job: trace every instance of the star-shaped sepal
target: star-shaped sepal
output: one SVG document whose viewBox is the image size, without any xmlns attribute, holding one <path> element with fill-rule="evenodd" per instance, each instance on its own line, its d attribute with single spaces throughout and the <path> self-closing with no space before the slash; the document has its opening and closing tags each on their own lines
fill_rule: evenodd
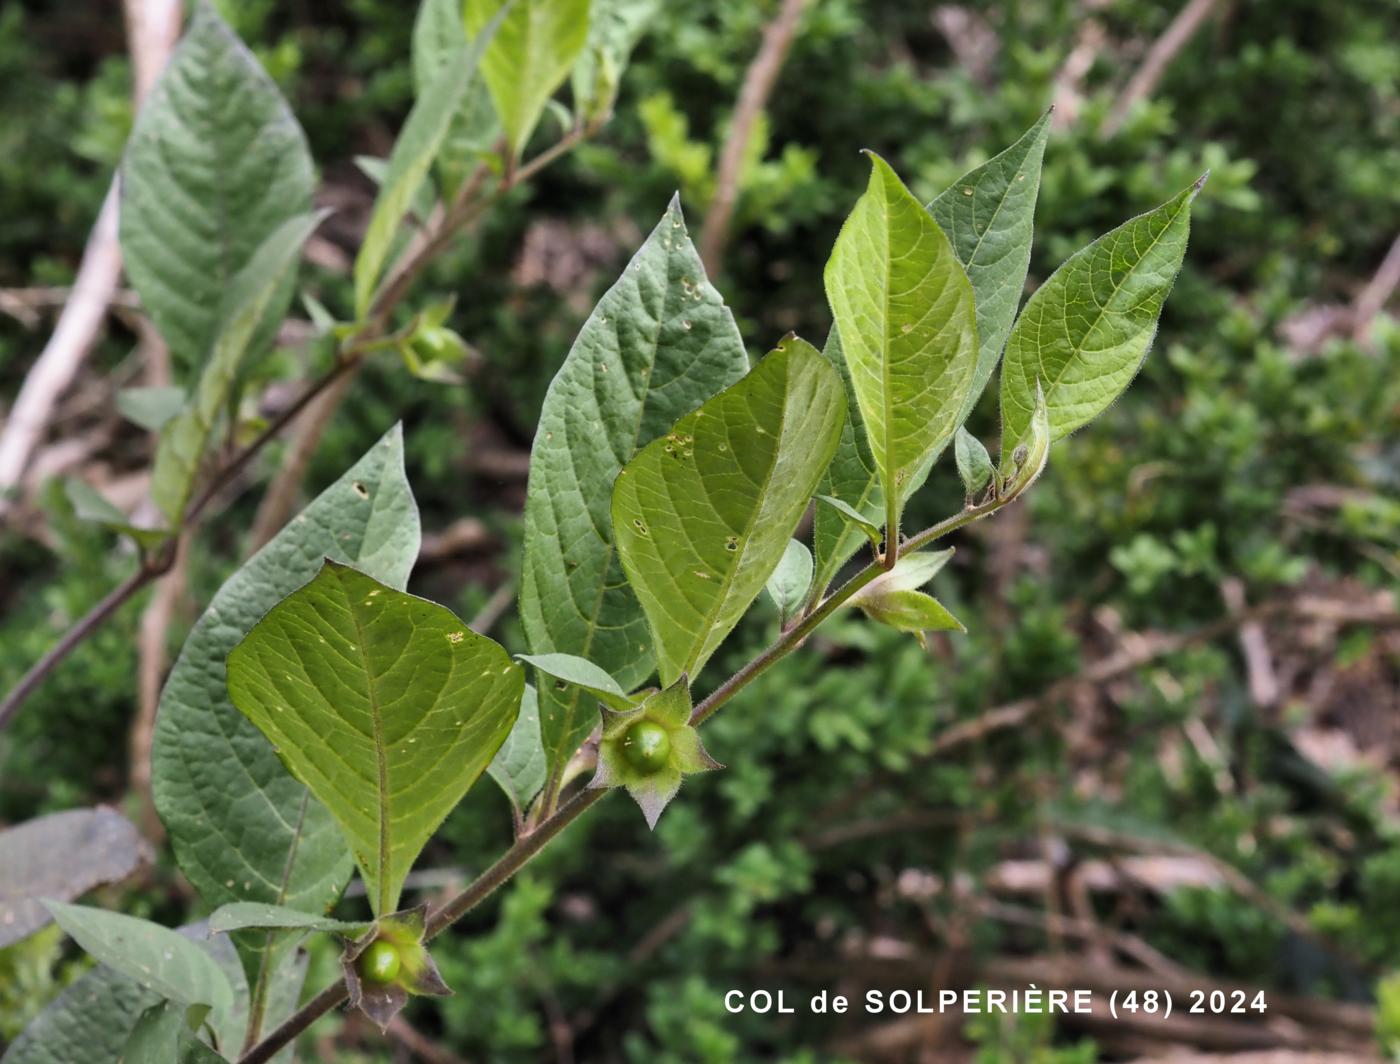
<svg viewBox="0 0 1400 1064">
<path fill-rule="evenodd" d="M 588 786 L 593 789 L 623 786 L 640 807 L 650 827 L 654 828 L 659 816 L 678 791 L 684 775 L 722 768 L 705 750 L 696 729 L 689 724 L 692 708 L 687 676 L 683 676 L 668 688 L 654 693 L 630 710 L 619 712 L 603 706 L 603 721 L 596 774 Z"/>
<path fill-rule="evenodd" d="M 378 918 L 364 936 L 347 944 L 341 959 L 349 994 L 349 1007 L 359 1009 L 384 1031 L 412 995 L 450 996 L 453 992 L 445 983 L 425 945 L 426 903 L 416 907 Z"/>
</svg>

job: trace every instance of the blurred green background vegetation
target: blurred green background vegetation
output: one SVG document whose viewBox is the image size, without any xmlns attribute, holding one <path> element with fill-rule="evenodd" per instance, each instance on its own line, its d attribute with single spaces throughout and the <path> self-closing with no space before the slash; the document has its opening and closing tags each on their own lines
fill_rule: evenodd
<svg viewBox="0 0 1400 1064">
<path fill-rule="evenodd" d="M 1220 0 L 1145 97 L 1120 114 L 1122 94 L 1178 11 L 1176 2 L 810 0 L 747 164 L 720 286 L 756 356 L 793 328 L 819 344 L 830 324 L 820 274 L 841 221 L 866 181 L 865 147 L 880 151 L 928 199 L 1058 105 L 1037 213 L 1033 284 L 1081 245 L 1211 170 L 1183 271 L 1140 379 L 1101 420 L 1057 447 L 1029 502 L 964 535 L 939 591 L 971 634 L 917 643 L 850 617 L 832 625 L 716 719 L 706 745 L 729 769 L 691 781 L 651 835 L 629 802 L 607 802 L 434 950 L 456 997 L 413 1006 L 410 1022 L 443 1051 L 487 1061 L 921 1060 L 929 1044 L 989 1063 L 1134 1058 L 1147 1052 L 1120 1027 L 1025 1022 L 901 1028 L 897 1018 L 727 1015 L 726 989 L 781 986 L 800 999 L 822 988 L 991 980 L 1053 955 L 1089 970 L 1117 964 L 1189 981 L 1191 971 L 1325 1001 L 1379 1006 L 1377 1053 L 1400 1041 L 1400 993 L 1384 979 L 1400 958 L 1400 695 L 1400 325 L 1384 313 L 1357 313 L 1400 229 L 1400 10 L 1392 0 Z M 665 3 L 628 69 L 614 119 L 598 138 L 510 198 L 446 256 L 410 303 L 455 295 L 454 326 L 481 355 L 465 387 L 424 383 L 387 360 L 363 371 L 308 468 L 305 498 L 330 482 L 395 420 L 405 421 L 409 471 L 428 531 L 461 533 L 420 565 L 412 587 L 469 617 L 515 576 L 526 455 L 543 392 L 583 319 L 677 189 L 698 232 L 735 97 L 776 0 Z M 0 290 L 68 285 L 130 125 L 129 66 L 116 6 L 22 1 L 0 10 Z M 218 5 L 284 89 L 308 134 L 336 215 L 307 287 L 334 311 L 349 311 L 346 270 L 374 191 L 352 158 L 385 154 L 411 100 L 408 10 L 386 0 L 318 4 L 223 0 Z M 140 812 L 127 787 L 142 599 L 71 657 L 0 737 L 0 823 L 102 801 Z M 5 689 L 134 563 L 109 535 L 76 522 L 57 488 L 40 484 L 0 532 L 0 689 Z M 49 448 L 77 441 L 85 474 L 116 482 L 149 463 L 149 437 L 114 417 L 111 393 L 139 377 L 135 323 L 120 314 L 49 434 Z M 261 491 L 284 454 L 272 447 L 228 514 L 204 528 L 168 639 L 170 652 L 241 556 Z M 80 965 L 52 931 L 0 953 L 0 1041 L 13 1035 Z M 468 876 L 510 841 L 506 802 L 483 784 L 452 817 L 421 865 Z M 9 405 L 52 324 L 52 306 L 0 306 L 0 403 Z M 141 883 L 110 889 L 113 905 L 182 922 L 191 905 L 167 856 Z M 411 1059 L 343 1018 L 318 1028 L 305 1053 L 348 1062 Z M 773 636 L 777 619 L 761 602 L 700 683 L 713 683 Z M 319 365 L 316 347 L 283 349 L 260 369 L 268 395 Z M 936 471 L 910 522 L 956 510 L 962 495 L 949 461 Z M 993 388 L 968 427 L 990 444 L 998 435 Z M 976 735 L 939 756 L 933 743 L 970 721 Z M 494 631 L 514 651 L 524 647 L 509 613 Z M 1250 623 L 1231 623 L 1244 602 L 1262 609 Z M 1009 728 L 988 713 L 1024 709 Z"/>
</svg>

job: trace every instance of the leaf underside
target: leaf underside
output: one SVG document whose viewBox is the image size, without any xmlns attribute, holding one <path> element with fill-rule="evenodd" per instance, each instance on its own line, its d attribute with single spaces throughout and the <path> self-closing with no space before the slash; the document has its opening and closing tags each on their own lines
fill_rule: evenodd
<svg viewBox="0 0 1400 1064">
<path fill-rule="evenodd" d="M 418 513 L 404 474 L 401 429 L 395 427 L 224 584 L 190 634 L 162 693 L 153 747 L 153 797 L 170 837 L 177 863 L 210 908 L 236 901 L 254 901 L 323 913 L 337 900 L 353 869 L 352 858 L 330 814 L 284 767 L 268 741 L 228 700 L 225 662 L 229 652 L 276 602 L 315 576 L 326 555 L 351 563 L 392 586 L 404 587 L 420 544 Z M 241 954 L 255 957 L 263 938 L 238 937 Z"/>
<path fill-rule="evenodd" d="M 675 421 L 711 395 L 741 379 L 749 361 L 731 313 L 708 280 L 685 227 L 678 200 L 673 200 L 657 226 L 586 322 L 546 395 L 532 452 L 526 507 L 520 609 L 528 645 L 533 654 L 560 652 L 588 658 L 632 691 L 653 672 L 654 659 L 645 617 L 615 555 L 609 504 L 614 479 L 638 449 L 665 433 Z M 540 733 L 550 770 L 559 772 L 598 721 L 596 705 L 574 688 L 557 693 L 547 684 L 539 691 Z"/>
<path fill-rule="evenodd" d="M 644 608 L 655 642 L 661 682 L 668 687 L 684 673 L 695 677 L 778 566 L 793 532 L 835 450 L 846 413 L 840 377 L 810 344 L 791 337 L 763 360 L 748 376 L 676 423 L 668 435 L 646 446 L 618 477 L 613 491 L 612 522 L 624 569 Z"/>
<path fill-rule="evenodd" d="M 1154 337 L 1159 313 L 1179 271 L 1186 249 L 1191 204 L 1202 185 L 1198 182 L 1161 206 L 1123 224 L 1072 256 L 1034 293 L 1013 328 L 1007 346 L 1001 379 L 1003 469 L 1016 445 L 1026 439 L 1035 406 L 1037 381 L 1044 391 L 1051 441 L 1062 438 L 1104 410 L 1125 388 L 1138 371 Z"/>
<path fill-rule="evenodd" d="M 951 438 L 972 383 L 977 360 L 977 336 L 973 290 L 947 236 L 883 160 L 873 154 L 870 184 L 843 226 L 825 271 L 825 283 L 869 449 L 884 492 L 887 535 L 895 535 L 901 503 L 934 454 Z"/>
<path fill-rule="evenodd" d="M 353 568 L 328 560 L 315 579 L 275 606 L 228 655 L 228 685 L 232 701 L 271 740 L 290 769 L 332 813 L 350 843 L 377 916 L 395 911 L 404 878 L 427 840 L 487 766 L 513 726 L 523 692 L 523 672 L 495 642 L 472 632 L 445 607 L 385 586 Z"/>
</svg>

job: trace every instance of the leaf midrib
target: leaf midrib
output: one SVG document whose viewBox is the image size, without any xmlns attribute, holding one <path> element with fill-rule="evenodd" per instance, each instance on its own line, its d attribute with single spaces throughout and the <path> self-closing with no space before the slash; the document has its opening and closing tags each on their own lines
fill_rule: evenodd
<svg viewBox="0 0 1400 1064">
<path fill-rule="evenodd" d="M 775 441 L 772 460 L 769 465 L 758 493 L 758 505 L 753 507 L 742 531 L 740 548 L 735 555 L 735 562 L 721 582 L 714 608 L 704 618 L 698 649 L 693 648 L 682 674 L 688 674 L 701 656 L 713 630 L 713 626 L 726 602 L 735 577 L 743 567 L 752 539 L 752 531 L 764 509 L 763 502 L 768 496 L 768 490 L 777 467 L 789 414 L 789 401 L 791 386 L 791 354 L 784 372 L 782 414 L 774 436 Z M 695 469 L 699 477 L 698 463 Z"/>
<path fill-rule="evenodd" d="M 1159 233 L 1152 240 L 1125 274 L 1122 281 L 1113 287 L 1109 295 L 1100 306 L 1099 313 L 1084 334 L 1085 338 L 1094 333 L 1107 313 L 1109 306 L 1126 285 L 1141 264 L 1159 243 L 1186 207 L 1190 205 L 1190 199 L 1185 198 L 1174 213 L 1167 219 Z M 1081 359 L 1083 352 L 1083 343 L 1073 345 L 1070 358 L 1065 360 L 1059 372 L 1047 387 L 1043 386 L 1047 399 L 1047 410 L 1049 405 L 1048 396 L 1058 385 L 1071 364 Z M 1036 344 L 1037 363 L 1040 368 L 1044 370 L 1044 363 L 1041 355 L 1042 345 Z M 1032 419 L 1034 415 L 1034 405 L 1030 408 Z"/>
<path fill-rule="evenodd" d="M 365 662 L 366 688 L 371 715 L 378 780 L 378 884 L 378 902 L 375 915 L 385 915 L 390 906 L 388 898 L 388 883 L 390 879 L 389 814 L 390 799 L 386 750 L 384 741 L 382 713 L 374 674 L 370 666 L 371 660 L 363 626 L 351 596 L 341 580 L 337 577 L 337 583 L 346 601 L 347 609 L 354 627 L 360 651 Z"/>
</svg>

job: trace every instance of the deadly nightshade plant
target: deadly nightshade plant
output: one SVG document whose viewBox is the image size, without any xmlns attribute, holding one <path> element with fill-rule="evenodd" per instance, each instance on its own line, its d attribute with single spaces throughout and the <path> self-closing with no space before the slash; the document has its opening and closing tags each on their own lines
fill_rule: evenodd
<svg viewBox="0 0 1400 1064">
<path fill-rule="evenodd" d="M 514 656 L 444 608 L 404 591 L 420 539 L 397 426 L 227 581 L 191 633 L 163 693 L 154 752 L 154 794 L 179 866 L 212 912 L 205 925 L 176 932 L 134 918 L 50 900 L 47 912 L 103 964 L 43 1013 L 3 1058 L 9 1064 L 54 1061 L 81 1039 L 86 1060 L 271 1060 L 321 1014 L 346 999 L 384 1026 L 413 994 L 449 994 L 426 947 L 611 790 L 626 790 L 652 826 L 692 773 L 721 769 L 700 740 L 705 721 L 842 607 L 917 637 L 963 625 L 926 589 L 953 553 L 932 545 L 1019 498 L 1045 470 L 1053 443 L 1091 420 L 1119 395 L 1140 367 L 1184 254 L 1195 185 L 1074 254 L 1020 306 L 1048 121 L 1043 117 L 1017 142 L 923 205 L 886 161 L 872 154 L 870 181 L 838 235 L 823 278 L 834 321 L 822 349 L 790 335 L 753 364 L 728 307 L 708 280 L 675 200 L 581 329 L 546 396 L 531 456 L 519 608 L 528 652 Z M 152 112 L 141 118 L 126 162 L 133 280 L 171 344 L 204 367 L 190 398 L 144 395 L 132 404 L 162 426 L 154 492 L 172 528 L 185 519 L 197 472 L 250 354 L 287 308 L 297 250 L 313 228 L 306 169 L 284 158 L 302 141 L 270 84 L 211 10 L 201 8 Z M 509 187 L 550 96 L 571 73 L 580 115 L 606 116 L 640 21 L 626 0 L 469 0 L 465 25 L 455 0 L 425 0 L 414 38 L 419 100 L 392 155 L 356 267 L 354 320 L 340 323 L 311 305 L 345 358 L 408 345 L 420 370 L 424 351 L 461 349 L 439 305 L 391 332 L 383 312 L 403 295 L 395 258 L 402 223 L 430 179 L 451 203 L 471 205 L 484 182 Z M 186 76 L 198 64 L 227 64 L 280 153 L 262 162 L 280 197 L 249 214 L 245 265 L 216 280 L 227 304 L 213 320 L 160 301 L 166 271 L 227 269 L 227 263 L 177 263 L 145 198 L 183 180 L 179 152 L 199 150 L 176 95 L 213 89 Z M 407 873 L 442 821 L 484 773 L 503 789 L 514 811 L 515 843 L 477 880 L 440 908 L 400 907 Z M 777 640 L 731 677 L 709 684 L 704 667 L 764 591 L 780 614 Z M 913 534 L 900 527 L 905 507 L 951 443 L 967 502 L 958 513 Z M 344 938 L 343 978 L 295 1009 L 305 965 L 296 943 L 318 932 Z M 998 460 L 962 426 L 998 367 L 1002 430 Z M 368 920 L 329 918 L 355 869 L 367 888 Z M 811 546 L 794 537 L 810 506 L 816 514 Z M 81 497 L 96 519 L 111 518 L 99 501 Z M 870 555 L 831 588 L 863 547 Z"/>
</svg>

